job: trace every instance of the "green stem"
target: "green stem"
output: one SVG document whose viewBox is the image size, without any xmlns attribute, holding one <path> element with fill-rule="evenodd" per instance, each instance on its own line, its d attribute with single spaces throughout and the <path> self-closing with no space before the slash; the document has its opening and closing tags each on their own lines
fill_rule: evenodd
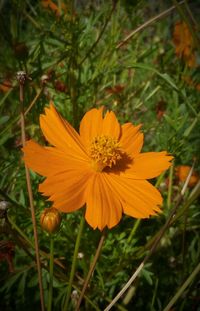
<svg viewBox="0 0 200 311">
<path fill-rule="evenodd" d="M 113 1 L 113 4 L 110 12 L 109 13 L 109 14 L 101 30 L 97 39 L 94 43 L 89 49 L 86 53 L 86 54 L 81 61 L 80 60 L 79 66 L 83 64 L 84 62 L 89 56 L 96 47 L 101 39 L 109 22 L 110 22 L 111 17 L 113 14 L 115 10 L 117 2 Z"/>
<path fill-rule="evenodd" d="M 72 33 L 71 38 L 71 48 L 69 64 L 69 78 L 68 83 L 70 96 L 72 105 L 73 121 L 74 128 L 77 129 L 78 127 L 78 113 L 79 115 L 78 107 L 79 109 L 77 100 L 78 96 L 78 82 L 77 78 L 78 74 L 78 65 L 77 61 L 79 52 L 78 49 L 78 42 L 77 35 L 75 35 L 76 31 L 76 19 L 74 13 L 74 1 L 70 2 L 71 22 L 71 29 Z"/>
<path fill-rule="evenodd" d="M 180 288 L 170 301 L 166 307 L 165 307 L 163 311 L 169 311 L 174 304 L 182 294 L 189 285 L 193 280 L 195 277 L 200 271 L 200 263 L 199 263 L 188 278 L 187 279 Z"/>
<path fill-rule="evenodd" d="M 80 242 L 84 225 L 85 221 L 84 216 L 82 216 L 80 223 L 79 229 L 76 241 L 73 257 L 71 270 L 70 275 L 69 283 L 67 291 L 67 296 L 64 305 L 63 310 L 68 310 L 68 306 L 71 294 L 72 286 L 73 281 L 75 272 L 76 266 L 77 257 L 80 244 Z"/>
<path fill-rule="evenodd" d="M 49 277 L 50 275 L 49 284 L 49 288 L 48 299 L 48 303 L 47 310 L 50 311 L 52 310 L 52 304 L 53 288 L 53 278 L 54 262 L 54 238 L 51 233 L 50 236 L 50 255 L 49 272 Z"/>
<path fill-rule="evenodd" d="M 34 248 L 34 244 L 24 233 L 21 229 L 17 226 L 9 215 L 7 215 L 8 221 L 12 227 L 14 229 L 18 232 L 21 237 L 23 237 L 26 242 L 33 248 Z"/>
<path fill-rule="evenodd" d="M 132 239 L 135 234 L 135 233 L 141 222 L 141 219 L 137 219 L 135 222 L 130 234 L 127 240 L 127 244 L 131 242 Z"/>
<path fill-rule="evenodd" d="M 31 22 L 35 27 L 36 28 L 40 30 L 41 30 L 41 26 L 37 23 L 35 19 L 24 10 L 23 13 L 28 20 L 31 21 Z"/>
<path fill-rule="evenodd" d="M 184 216 L 183 228 L 182 241 L 182 257 L 183 273 L 183 277 L 184 275 L 185 270 L 186 266 L 185 263 L 186 247 L 186 237 L 187 223 L 188 215 L 188 211 L 189 205 L 188 207 L 185 211 Z"/>
<path fill-rule="evenodd" d="M 198 32 L 199 29 L 199 26 L 193 14 L 190 9 L 189 4 L 188 6 L 187 0 L 185 0 L 185 1 L 184 5 L 187 12 L 190 17 L 191 20 L 195 26 Z"/>
<path fill-rule="evenodd" d="M 39 285 L 40 292 L 40 296 L 41 310 L 43 311 L 45 310 L 44 301 L 44 297 L 42 279 L 42 272 L 40 256 L 39 249 L 39 242 L 38 238 L 37 225 L 35 213 L 35 208 L 34 204 L 33 193 L 31 183 L 30 172 L 25 162 L 25 173 L 27 186 L 29 201 L 33 228 L 35 255 L 37 268 Z M 21 138 L 23 147 L 25 146 L 26 140 L 26 129 L 25 125 L 24 104 L 24 88 L 25 82 L 28 78 L 27 74 L 23 71 L 19 71 L 17 74 L 17 79 L 19 83 L 19 98 L 20 106 L 21 134 Z"/>
<path fill-rule="evenodd" d="M 178 219 L 183 215 L 188 208 L 200 195 L 200 181 L 199 181 L 195 188 L 187 199 L 183 206 L 177 213 L 173 218 L 170 224 L 171 225 L 173 225 L 177 220 Z"/>
<path fill-rule="evenodd" d="M 154 291 L 151 304 L 151 309 L 153 310 L 154 309 L 154 305 L 156 297 L 158 286 L 158 282 L 159 282 L 158 278 L 156 278 L 155 287 L 154 286 Z"/>
<path fill-rule="evenodd" d="M 172 164 L 169 171 L 169 183 L 168 192 L 167 201 L 167 205 L 168 209 L 170 208 L 171 204 L 172 192 L 173 176 L 173 171 L 174 167 L 173 164 Z"/>
<path fill-rule="evenodd" d="M 62 11 L 62 0 L 59 0 L 57 1 L 58 3 L 59 14 L 61 15 Z"/>
<path fill-rule="evenodd" d="M 176 9 L 176 7 L 175 5 L 162 12 L 148 20 L 144 23 L 138 27 L 134 30 L 119 43 L 116 47 L 116 49 L 118 49 L 122 46 L 128 41 L 136 34 L 144 29 L 148 27 L 155 22 L 156 22 L 160 19 L 168 15 L 174 10 Z M 179 6 L 186 2 L 184 0 L 179 2 Z"/>
<path fill-rule="evenodd" d="M 103 230 L 102 235 L 99 242 L 94 258 L 91 265 L 87 276 L 84 283 L 83 288 L 80 295 L 75 311 L 78 311 L 79 309 L 83 298 L 86 290 L 88 286 L 90 279 L 94 270 L 98 259 L 100 255 L 104 240 L 105 240 L 106 231 L 104 228 L 104 232 Z"/>
<path fill-rule="evenodd" d="M 164 177 L 165 173 L 164 171 L 157 179 L 155 186 L 157 188 L 158 188 L 162 181 Z"/>
</svg>

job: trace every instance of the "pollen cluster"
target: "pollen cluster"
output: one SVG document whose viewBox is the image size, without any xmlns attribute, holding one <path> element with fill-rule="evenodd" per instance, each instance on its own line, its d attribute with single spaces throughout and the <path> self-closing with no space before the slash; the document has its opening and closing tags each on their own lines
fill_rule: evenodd
<svg viewBox="0 0 200 311">
<path fill-rule="evenodd" d="M 122 152 L 119 145 L 118 141 L 114 138 L 109 136 L 103 135 L 99 135 L 101 136 L 97 136 L 91 141 L 90 150 L 90 156 L 92 160 L 92 164 L 93 168 L 97 171 L 101 171 L 106 167 L 111 167 L 116 164 L 116 162 L 122 158 Z"/>
</svg>

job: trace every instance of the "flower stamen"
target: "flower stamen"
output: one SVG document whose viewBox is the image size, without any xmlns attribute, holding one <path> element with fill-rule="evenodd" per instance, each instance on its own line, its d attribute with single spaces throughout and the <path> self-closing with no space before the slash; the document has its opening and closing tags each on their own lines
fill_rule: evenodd
<svg viewBox="0 0 200 311">
<path fill-rule="evenodd" d="M 91 141 L 90 150 L 90 156 L 92 160 L 92 165 L 95 170 L 100 172 L 106 167 L 110 167 L 110 168 L 114 165 L 116 165 L 117 161 L 121 159 L 122 157 L 122 152 L 120 149 L 119 143 L 115 138 L 105 135 L 99 135 L 101 136 L 97 136 Z"/>
</svg>

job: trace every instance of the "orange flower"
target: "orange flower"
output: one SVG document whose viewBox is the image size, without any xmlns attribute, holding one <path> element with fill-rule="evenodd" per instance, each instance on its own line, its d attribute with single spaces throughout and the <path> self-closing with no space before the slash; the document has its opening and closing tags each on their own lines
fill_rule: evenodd
<svg viewBox="0 0 200 311">
<path fill-rule="evenodd" d="M 161 195 L 157 189 L 146 180 L 157 176 L 171 165 L 170 161 L 173 157 L 167 155 L 167 151 L 159 152 L 154 152 L 140 153 L 143 143 L 143 135 L 139 130 L 141 126 L 134 126 L 130 123 L 120 125 L 113 111 L 107 112 L 103 118 L 103 106 L 99 109 L 92 109 L 85 114 L 80 124 L 80 135 L 73 128 L 56 110 L 51 102 L 50 107 L 45 109 L 45 114 L 40 116 L 40 125 L 44 135 L 49 142 L 54 147 L 43 147 L 32 140 L 28 141 L 26 145 L 23 149 L 24 153 L 24 159 L 28 167 L 40 174 L 46 177 L 46 181 L 39 185 L 39 190 L 44 196 L 49 196 L 49 200 L 54 202 L 54 207 L 63 212 L 72 212 L 77 210 L 86 204 L 86 211 L 85 216 L 86 220 L 94 229 L 98 228 L 101 230 L 105 227 L 111 228 L 119 222 L 122 216 L 122 212 L 130 216 L 137 218 L 146 218 L 159 212 L 162 201 Z"/>
<path fill-rule="evenodd" d="M 187 84 L 193 88 L 194 88 L 198 91 L 200 91 L 200 83 L 197 82 L 192 80 L 192 78 L 188 76 L 182 76 L 182 80 L 186 82 Z"/>
<path fill-rule="evenodd" d="M 107 93 L 112 94 L 118 94 L 122 93 L 125 87 L 125 85 L 122 85 L 118 84 L 112 87 L 107 87 L 106 89 Z"/>
<path fill-rule="evenodd" d="M 54 83 L 55 90 L 61 92 L 65 93 L 67 90 L 67 85 L 65 84 L 60 80 L 55 80 Z"/>
<path fill-rule="evenodd" d="M 160 121 L 162 118 L 166 110 L 166 107 L 167 105 L 165 101 L 161 99 L 157 104 L 156 107 L 156 111 L 157 119 Z"/>
<path fill-rule="evenodd" d="M 3 93 L 7 93 L 12 87 L 12 84 L 10 80 L 4 80 L 2 84 L 0 84 L 0 91 L 5 92 Z"/>
<path fill-rule="evenodd" d="M 196 61 L 194 49 L 195 49 L 194 41 L 187 24 L 185 22 L 179 21 L 177 22 L 176 22 L 173 34 L 173 42 L 175 46 L 175 52 L 177 56 L 177 57 L 182 58 L 190 68 L 196 67 Z"/>
<path fill-rule="evenodd" d="M 55 16 L 59 16 L 60 14 L 58 6 L 51 0 L 42 0 L 41 3 L 43 7 L 48 9 L 48 8 L 53 12 L 57 15 Z M 66 7 L 64 3 L 62 3 L 61 6 L 62 9 L 65 10 L 66 10 Z"/>
<path fill-rule="evenodd" d="M 186 165 L 181 165 L 177 167 L 176 168 L 176 175 L 178 178 L 180 182 L 184 182 L 186 179 L 190 171 L 191 167 Z M 197 172 L 193 171 L 192 175 L 189 181 L 188 185 L 191 187 L 195 186 L 199 180 L 199 174 L 198 176 Z"/>
</svg>

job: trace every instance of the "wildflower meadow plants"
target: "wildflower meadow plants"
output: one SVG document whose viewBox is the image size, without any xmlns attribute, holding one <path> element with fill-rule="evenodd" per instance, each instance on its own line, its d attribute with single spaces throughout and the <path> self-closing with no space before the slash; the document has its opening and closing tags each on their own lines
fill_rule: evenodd
<svg viewBox="0 0 200 311">
<path fill-rule="evenodd" d="M 199 204 L 200 183 L 199 178 L 199 46 L 198 6 L 195 1 L 102 1 L 77 1 L 59 0 L 29 1 L 15 0 L 1 2 L 0 73 L 0 167 L 0 260 L 1 266 L 0 309 L 5 310 L 98 310 L 184 310 L 197 310 L 199 302 L 198 275 L 200 271 Z"/>
</svg>

